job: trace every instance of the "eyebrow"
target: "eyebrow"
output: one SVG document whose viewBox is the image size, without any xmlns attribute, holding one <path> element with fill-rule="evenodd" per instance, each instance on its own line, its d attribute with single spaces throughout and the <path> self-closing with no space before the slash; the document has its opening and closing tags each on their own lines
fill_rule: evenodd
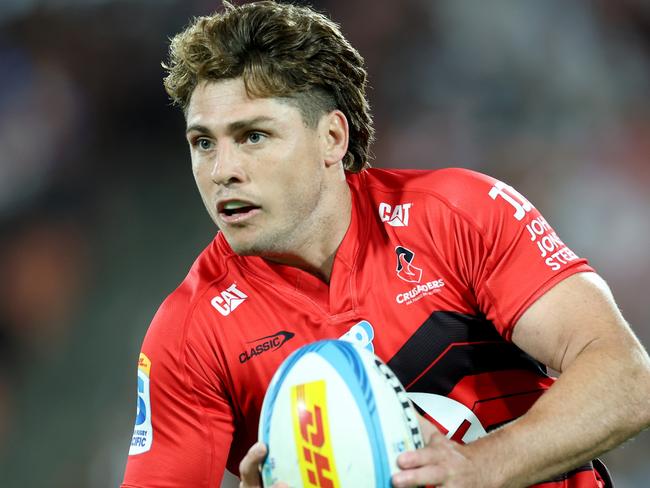
<svg viewBox="0 0 650 488">
<path fill-rule="evenodd" d="M 253 127 L 260 123 L 273 121 L 274 119 L 268 116 L 261 116 L 234 122 L 227 125 L 226 132 L 229 134 L 240 132 L 245 129 Z M 212 132 L 206 126 L 199 124 L 192 124 L 186 128 L 186 135 L 190 132 L 195 131 L 205 134 L 209 134 Z"/>
</svg>

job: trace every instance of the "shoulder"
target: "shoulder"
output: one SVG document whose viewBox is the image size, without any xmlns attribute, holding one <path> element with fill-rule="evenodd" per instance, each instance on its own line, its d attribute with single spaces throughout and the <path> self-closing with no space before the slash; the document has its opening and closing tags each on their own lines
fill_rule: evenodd
<svg viewBox="0 0 650 488">
<path fill-rule="evenodd" d="M 438 212 L 449 212 L 460 215 L 472 221 L 487 218 L 501 207 L 493 205 L 495 188 L 511 188 L 492 177 L 473 170 L 461 168 L 446 168 L 434 170 L 389 170 L 372 168 L 359 175 L 359 185 L 364 185 L 370 199 L 380 202 L 388 199 L 410 201 L 426 204 L 430 212 L 436 210 L 436 217 L 440 217 Z"/>
<path fill-rule="evenodd" d="M 155 314 L 147 331 L 142 348 L 143 353 L 155 356 L 165 357 L 169 360 L 179 361 L 188 338 L 201 332 L 202 324 L 214 320 L 214 314 L 209 313 L 211 290 L 220 285 L 227 273 L 228 257 L 219 248 L 217 237 L 213 242 L 199 255 L 191 267 L 187 275 L 177 288 L 165 298 Z"/>
<path fill-rule="evenodd" d="M 392 220 L 392 214 L 385 216 L 398 207 L 409 206 L 409 222 L 419 221 L 435 233 L 461 232 L 477 233 L 489 246 L 498 240 L 510 241 L 524 231 L 526 225 L 537 219 L 543 227 L 548 225 L 530 202 L 513 187 L 495 178 L 476 171 L 460 168 L 446 168 L 434 170 L 394 170 L 372 169 L 364 171 L 359 175 L 357 184 L 379 213 L 381 220 Z"/>
<path fill-rule="evenodd" d="M 489 176 L 472 170 L 461 168 L 445 168 L 433 170 L 403 170 L 371 168 L 361 173 L 360 178 L 365 186 L 371 190 L 387 192 L 419 192 L 440 198 L 455 204 L 463 205 L 467 201 L 472 199 L 474 193 L 486 193 L 499 181 Z"/>
</svg>

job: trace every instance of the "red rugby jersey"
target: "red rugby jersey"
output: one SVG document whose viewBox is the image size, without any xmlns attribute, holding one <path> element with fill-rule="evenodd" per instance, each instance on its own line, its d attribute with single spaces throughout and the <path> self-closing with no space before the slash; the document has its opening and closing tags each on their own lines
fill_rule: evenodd
<svg viewBox="0 0 650 488">
<path fill-rule="evenodd" d="M 259 414 L 266 387 L 278 366 L 294 349 L 318 339 L 345 337 L 375 351 L 395 372 L 419 409 L 453 440 L 466 443 L 523 414 L 553 382 L 541 365 L 510 342 L 513 326 L 528 306 L 558 282 L 575 273 L 592 270 L 587 263 L 567 248 L 540 214 L 522 195 L 496 179 L 468 170 L 407 171 L 372 169 L 347 176 L 353 199 L 351 224 L 336 254 L 329 285 L 300 269 L 234 254 L 221 232 L 197 259 L 185 280 L 162 304 L 145 336 L 138 368 L 138 411 L 123 487 L 218 487 L 225 467 L 237 474 L 240 460 L 256 439 Z M 601 487 L 590 464 L 539 487 Z"/>
</svg>

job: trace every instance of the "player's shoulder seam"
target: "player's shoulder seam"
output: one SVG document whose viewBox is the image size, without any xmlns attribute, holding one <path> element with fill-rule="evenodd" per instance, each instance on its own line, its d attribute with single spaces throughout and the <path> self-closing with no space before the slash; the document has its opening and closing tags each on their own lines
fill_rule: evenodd
<svg viewBox="0 0 650 488">
<path fill-rule="evenodd" d="M 187 349 L 191 346 L 189 336 L 189 331 L 191 327 L 192 320 L 197 309 L 201 304 L 205 296 L 214 286 L 222 281 L 228 274 L 228 269 L 226 265 L 221 274 L 217 277 L 205 283 L 199 292 L 198 291 L 187 311 L 182 328 L 181 346 L 178 351 L 179 359 L 183 359 L 182 356 L 187 353 Z M 229 261 L 235 257 L 234 255 L 227 255 L 223 257 Z M 219 316 L 215 314 L 214 318 L 215 322 L 219 320 Z"/>
<path fill-rule="evenodd" d="M 195 391 L 196 385 L 195 379 L 188 369 L 189 365 L 188 357 L 191 349 L 196 355 L 196 350 L 189 335 L 189 331 L 194 314 L 209 290 L 216 284 L 220 282 L 227 276 L 228 271 L 226 266 L 223 271 L 217 278 L 205 283 L 201 291 L 197 293 L 191 305 L 188 309 L 182 329 L 183 333 L 181 340 L 181 346 L 178 352 L 178 361 L 181 366 L 183 380 L 190 388 L 191 394 L 201 409 L 205 412 L 205 407 Z M 210 438 L 210 466 L 214 465 L 215 452 L 214 439 L 214 432 L 208 423 L 204 421 L 206 414 L 200 417 L 200 421 L 206 428 L 207 434 Z M 214 363 L 225 375 L 224 366 L 215 354 Z M 216 376 L 211 379 L 221 382 L 224 387 L 222 391 L 227 394 L 230 391 L 224 386 L 224 377 Z M 229 397 L 228 400 L 232 406 L 232 402 Z M 226 256 L 227 260 L 233 256 Z M 216 316 L 214 320 L 219 320 Z M 212 468 L 208 471 L 212 472 Z"/>
<path fill-rule="evenodd" d="M 213 286 L 223 280 L 223 279 L 227 274 L 227 270 L 225 267 L 223 271 L 218 277 L 206 282 L 193 298 L 188 307 L 183 324 L 183 335 L 180 343 L 185 347 L 187 339 L 188 331 L 190 327 L 191 321 L 197 309 L 208 292 Z"/>
<path fill-rule="evenodd" d="M 211 279 L 199 284 L 195 290 L 188 289 L 193 285 L 189 283 L 187 278 L 164 299 L 156 315 L 152 324 L 156 330 L 166 328 L 165 324 L 169 324 L 174 318 L 179 327 L 180 336 L 178 339 L 178 352 L 174 355 L 178 361 L 184 348 L 185 350 L 188 333 L 197 310 L 208 291 L 224 279 L 228 272 L 227 268 L 224 268 L 217 277 Z M 158 320 L 160 321 L 160 325 L 153 325 Z M 155 330 L 150 328 L 150 331 Z"/>
<path fill-rule="evenodd" d="M 467 168 L 452 167 L 429 170 L 403 170 L 403 172 L 393 172 L 387 171 L 362 179 L 363 183 L 367 188 L 371 188 L 387 192 L 400 192 L 418 190 L 422 184 L 434 184 L 450 180 L 457 180 L 467 183 L 479 182 L 486 183 L 485 179 L 494 179 L 490 176 L 481 172 Z M 386 179 L 391 179 L 403 184 L 396 188 L 385 184 Z M 418 180 L 417 184 L 413 183 L 414 178 Z"/>
</svg>

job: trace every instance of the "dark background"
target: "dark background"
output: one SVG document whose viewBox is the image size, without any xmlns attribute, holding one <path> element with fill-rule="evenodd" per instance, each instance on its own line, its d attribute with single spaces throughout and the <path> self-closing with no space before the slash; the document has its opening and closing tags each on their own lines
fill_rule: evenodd
<svg viewBox="0 0 650 488">
<path fill-rule="evenodd" d="M 159 303 L 183 278 L 192 261 L 216 232 L 193 185 L 181 114 L 169 104 L 161 84 L 168 39 L 194 16 L 212 12 L 220 2 L 200 0 L 1 0 L 0 5 L 0 449 L 0 487 L 116 488 L 121 478 L 136 409 L 136 362 L 142 337 Z M 590 261 L 609 282 L 627 319 L 645 344 L 650 344 L 650 260 L 647 249 L 650 235 L 650 3 L 642 0 L 595 1 L 529 0 L 327 0 L 312 4 L 331 15 L 367 60 L 377 132 L 373 165 L 380 167 L 429 168 L 460 165 L 486 172 L 515 186 L 541 210 L 567 244 Z M 650 435 L 646 433 L 605 457 L 620 488 L 650 486 Z"/>
</svg>

